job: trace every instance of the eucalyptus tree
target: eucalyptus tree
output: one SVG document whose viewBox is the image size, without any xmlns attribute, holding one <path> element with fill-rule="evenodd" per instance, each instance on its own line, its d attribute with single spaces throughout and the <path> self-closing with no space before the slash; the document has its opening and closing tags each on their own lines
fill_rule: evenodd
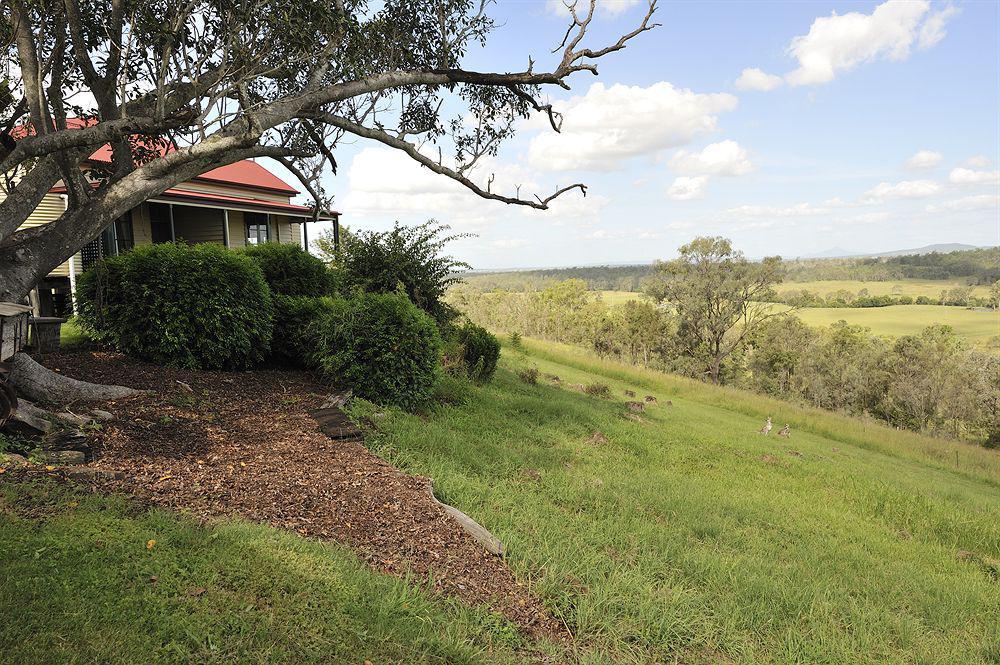
<svg viewBox="0 0 1000 665">
<path fill-rule="evenodd" d="M 282 162 L 302 183 L 320 209 L 327 199 L 318 176 L 337 170 L 336 148 L 346 140 L 364 139 L 395 149 L 442 177 L 456 181 L 479 196 L 503 203 L 545 209 L 558 197 L 575 190 L 586 194 L 586 184 L 575 183 L 538 195 L 494 191 L 492 176 L 477 177 L 479 165 L 514 134 L 518 120 L 542 113 L 553 131 L 560 131 L 562 118 L 545 99 L 546 89 L 567 89 L 574 75 L 597 74 L 597 60 L 625 48 L 631 40 L 654 27 L 655 0 L 651 0 L 635 27 L 610 43 L 594 45 L 588 37 L 596 2 L 570 7 L 567 30 L 556 36 L 551 66 L 539 67 L 531 58 L 505 71 L 481 71 L 463 66 L 471 48 L 486 43 L 497 26 L 489 14 L 491 0 L 257 0 L 0 0 L 4 13 L 0 34 L 6 47 L 6 77 L 0 89 L 0 167 L 5 195 L 0 204 L 0 300 L 18 299 L 125 211 L 173 186 L 219 166 L 247 158 L 270 157 Z M 65 187 L 67 208 L 57 220 L 43 226 L 21 228 L 42 197 L 59 183 Z M 110 163 L 100 170 L 83 168 L 88 156 L 103 145 L 110 145 Z"/>
<path fill-rule="evenodd" d="M 767 319 L 779 315 L 779 311 L 766 301 L 772 299 L 772 286 L 782 281 L 781 257 L 768 257 L 759 262 L 750 262 L 741 252 L 734 250 L 729 240 L 721 237 L 699 237 L 679 249 L 679 258 L 656 264 L 654 276 L 647 286 L 647 294 L 657 301 L 669 305 L 676 313 L 679 338 L 688 356 L 703 365 L 703 373 L 715 383 L 719 383 L 724 362 L 743 346 L 745 340 Z"/>
</svg>

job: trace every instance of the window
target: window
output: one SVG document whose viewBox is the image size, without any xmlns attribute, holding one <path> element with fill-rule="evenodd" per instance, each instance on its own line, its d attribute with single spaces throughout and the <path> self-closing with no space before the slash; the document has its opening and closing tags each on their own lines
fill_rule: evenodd
<svg viewBox="0 0 1000 665">
<path fill-rule="evenodd" d="M 248 212 L 243 214 L 246 222 L 246 245 L 255 245 L 265 243 L 269 241 L 269 231 L 267 215 L 262 213 L 250 213 Z"/>
<path fill-rule="evenodd" d="M 119 254 L 126 251 L 133 249 L 135 245 L 131 210 L 114 222 L 114 235 L 116 243 L 115 254 Z"/>
<path fill-rule="evenodd" d="M 151 232 L 151 240 L 155 244 L 171 242 L 173 237 L 170 218 L 171 216 L 169 204 L 157 203 L 148 203 Z"/>
<path fill-rule="evenodd" d="M 134 237 L 131 210 L 110 225 L 96 238 L 81 250 L 83 270 L 86 270 L 97 262 L 107 257 L 116 255 L 134 248 Z"/>
</svg>

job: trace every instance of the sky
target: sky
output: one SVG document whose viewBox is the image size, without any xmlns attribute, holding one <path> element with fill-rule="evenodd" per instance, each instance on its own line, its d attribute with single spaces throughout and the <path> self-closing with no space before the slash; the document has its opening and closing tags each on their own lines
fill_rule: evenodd
<svg viewBox="0 0 1000 665">
<path fill-rule="evenodd" d="M 598 60 L 599 77 L 580 72 L 569 80 L 572 91 L 549 90 L 549 99 L 564 115 L 563 132 L 556 135 L 541 118 L 525 121 L 497 158 L 478 167 L 472 176 L 481 184 L 494 175 L 493 191 L 545 196 L 561 186 L 583 181 L 589 188 L 585 199 L 576 190 L 561 197 L 545 212 L 483 200 L 389 148 L 360 140 L 338 148 L 339 174 L 325 181 L 346 226 L 361 229 L 384 229 L 434 218 L 469 236 L 453 243 L 452 253 L 479 269 L 633 263 L 673 257 L 678 247 L 699 235 L 724 235 L 749 256 L 808 256 L 835 248 L 853 252 L 889 251 L 941 242 L 1000 245 L 1000 2 L 810 2 L 663 2 L 654 17 L 661 26 L 636 38 L 625 50 Z M 490 10 L 499 25 L 486 47 L 470 53 L 464 66 L 495 71 L 522 71 L 531 55 L 537 70 L 555 63 L 552 53 L 568 22 L 557 1 L 500 2 Z M 639 24 L 646 4 L 635 0 L 602 0 L 587 40 L 601 47 Z"/>
</svg>

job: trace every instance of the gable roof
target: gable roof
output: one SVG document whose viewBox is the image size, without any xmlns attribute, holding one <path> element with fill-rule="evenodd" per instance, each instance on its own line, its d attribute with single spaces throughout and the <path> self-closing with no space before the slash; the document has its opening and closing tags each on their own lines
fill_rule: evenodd
<svg viewBox="0 0 1000 665">
<path fill-rule="evenodd" d="M 301 191 L 291 186 L 258 163 L 251 160 L 244 160 L 214 169 L 192 179 L 196 181 L 201 181 L 256 190 L 262 190 L 290 196 L 298 195 Z M 93 152 L 88 158 L 88 162 L 107 164 L 111 162 L 112 154 L 110 145 L 105 144 Z M 67 128 L 77 129 L 92 125 L 95 121 L 79 118 L 67 118 Z M 10 134 L 16 138 L 22 138 L 34 131 L 29 125 L 19 125 Z M 175 151 L 173 146 L 168 144 L 156 145 L 157 151 L 162 155 Z"/>
</svg>

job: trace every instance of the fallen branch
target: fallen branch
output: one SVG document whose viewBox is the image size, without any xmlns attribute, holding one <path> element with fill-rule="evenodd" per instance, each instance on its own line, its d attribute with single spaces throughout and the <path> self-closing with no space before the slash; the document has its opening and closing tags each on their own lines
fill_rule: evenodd
<svg viewBox="0 0 1000 665">
<path fill-rule="evenodd" d="M 432 500 L 443 508 L 462 528 L 465 532 L 492 554 L 503 557 L 505 549 L 503 543 L 481 525 L 470 517 L 456 508 L 438 500 L 434 494 L 433 487 L 433 481 L 428 481 L 428 492 Z"/>
</svg>

